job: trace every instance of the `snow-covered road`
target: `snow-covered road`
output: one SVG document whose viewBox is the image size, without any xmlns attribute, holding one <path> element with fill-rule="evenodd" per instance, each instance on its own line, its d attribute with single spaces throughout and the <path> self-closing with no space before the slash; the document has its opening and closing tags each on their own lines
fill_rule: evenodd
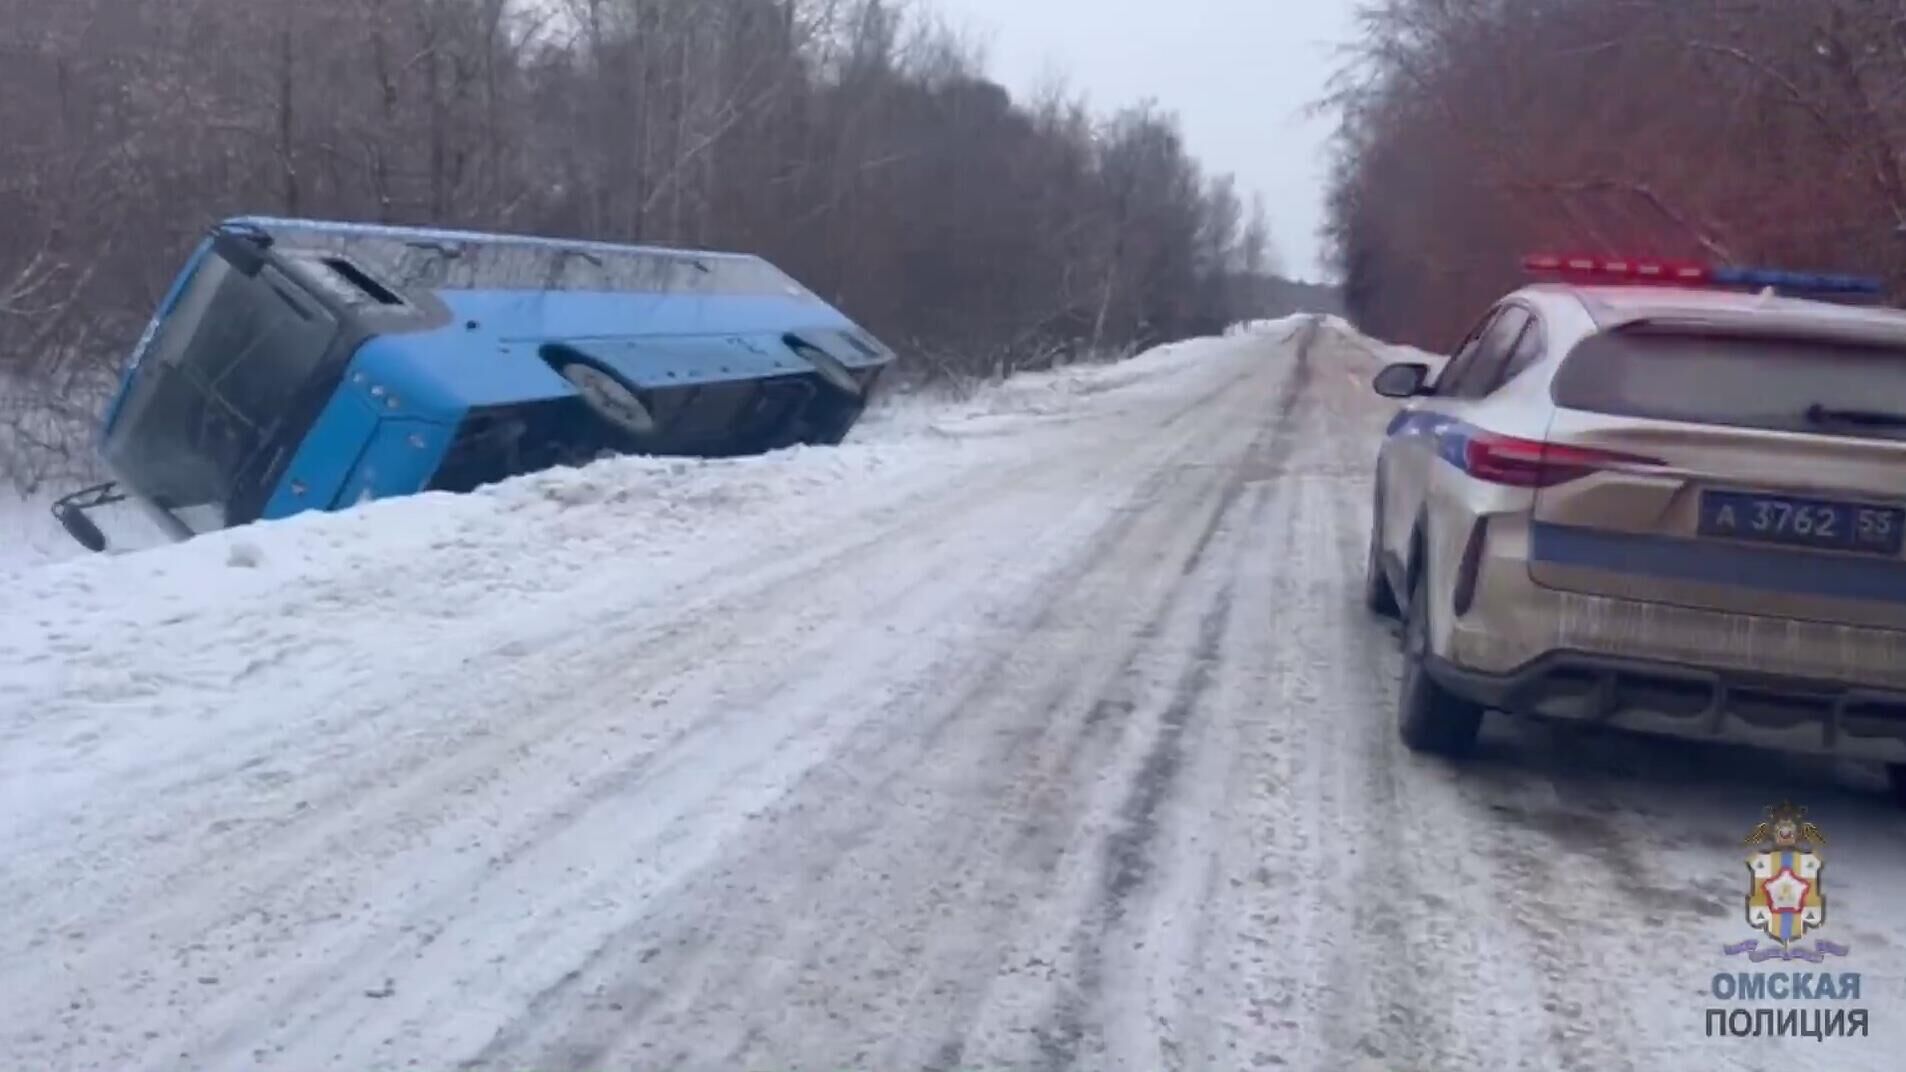
<svg viewBox="0 0 1906 1072">
<path fill-rule="evenodd" d="M 1389 409 L 1367 393 L 1377 357 L 1354 335 L 1306 320 L 1183 345 L 1105 370 L 1021 380 L 965 404 L 899 407 L 843 448 L 732 462 L 617 461 L 456 498 L 430 497 L 215 536 L 156 552 L 15 571 L 0 597 L 0 1067 L 27 1069 L 669 1070 L 1342 1069 L 1897 1069 L 1906 1030 L 1906 824 L 1866 773 L 1724 750 L 1493 724 L 1480 757 L 1456 766 L 1407 755 L 1392 730 L 1396 642 L 1356 601 L 1369 515 L 1369 463 Z M 1873 1036 L 1823 1041 L 1706 1038 L 1709 978 L 1744 969 L 1720 947 L 1746 937 L 1742 835 L 1788 793 L 1826 830 L 1830 938 L 1850 946 Z"/>
</svg>

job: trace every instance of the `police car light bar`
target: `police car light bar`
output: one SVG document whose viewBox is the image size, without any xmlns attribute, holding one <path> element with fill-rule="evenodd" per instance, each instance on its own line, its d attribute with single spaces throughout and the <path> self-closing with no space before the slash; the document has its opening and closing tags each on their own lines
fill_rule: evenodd
<svg viewBox="0 0 1906 1072">
<path fill-rule="evenodd" d="M 1575 281 L 1624 285 L 1645 284 L 1725 288 L 1770 289 L 1786 294 L 1877 296 L 1884 292 L 1883 282 L 1876 278 L 1834 274 L 1803 273 L 1775 269 L 1709 266 L 1697 262 L 1593 256 L 1538 254 L 1524 258 L 1524 269 L 1533 274 L 1558 276 Z"/>
</svg>

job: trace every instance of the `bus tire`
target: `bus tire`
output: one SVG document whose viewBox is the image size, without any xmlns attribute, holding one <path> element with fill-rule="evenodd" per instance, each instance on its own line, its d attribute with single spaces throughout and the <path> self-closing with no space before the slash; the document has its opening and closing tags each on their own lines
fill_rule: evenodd
<svg viewBox="0 0 1906 1072">
<path fill-rule="evenodd" d="M 859 399 L 864 395 L 862 387 L 849 368 L 838 359 L 807 342 L 796 339 L 788 341 L 790 348 L 813 368 L 825 384 L 844 397 Z"/>
<path fill-rule="evenodd" d="M 585 404 L 595 415 L 627 435 L 640 439 L 653 435 L 658 426 L 654 416 L 640 400 L 633 388 L 610 372 L 585 362 L 571 362 L 559 368 L 559 374 L 575 388 Z"/>
</svg>

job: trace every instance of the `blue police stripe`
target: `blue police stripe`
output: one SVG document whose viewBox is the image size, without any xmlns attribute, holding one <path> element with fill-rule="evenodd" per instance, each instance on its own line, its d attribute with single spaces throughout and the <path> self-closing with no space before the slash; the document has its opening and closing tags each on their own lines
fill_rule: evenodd
<svg viewBox="0 0 1906 1072">
<path fill-rule="evenodd" d="M 1402 411 L 1393 419 L 1386 432 L 1386 438 L 1429 438 L 1432 442 L 1435 453 L 1442 459 L 1460 470 L 1466 468 L 1466 444 L 1482 430 L 1446 414 L 1421 411 Z"/>
<path fill-rule="evenodd" d="M 1393 438 L 1403 436 L 1432 436 L 1445 431 L 1465 427 L 1455 418 L 1444 414 L 1422 411 L 1400 410 L 1386 428 L 1386 437 Z"/>
</svg>

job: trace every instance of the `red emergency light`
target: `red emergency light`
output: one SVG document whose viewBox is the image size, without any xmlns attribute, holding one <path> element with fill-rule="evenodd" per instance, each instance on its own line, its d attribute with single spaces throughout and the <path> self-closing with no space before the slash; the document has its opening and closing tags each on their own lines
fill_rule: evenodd
<svg viewBox="0 0 1906 1072">
<path fill-rule="evenodd" d="M 1537 254 L 1524 258 L 1524 269 L 1534 274 L 1557 275 L 1580 281 L 1616 284 L 1635 284 L 1656 283 L 1668 285 L 1697 286 L 1711 282 L 1711 272 L 1707 266 L 1694 262 L 1657 259 L 1575 255 Z"/>
</svg>

